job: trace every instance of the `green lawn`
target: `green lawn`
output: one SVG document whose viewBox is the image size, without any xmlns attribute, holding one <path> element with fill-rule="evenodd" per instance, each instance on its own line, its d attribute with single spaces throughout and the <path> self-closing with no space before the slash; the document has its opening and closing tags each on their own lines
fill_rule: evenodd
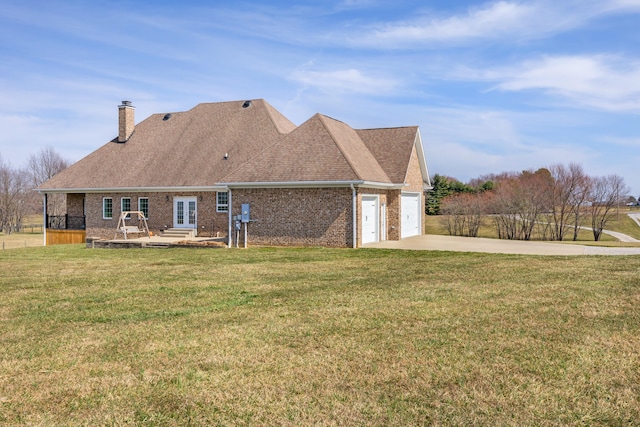
<svg viewBox="0 0 640 427">
<path fill-rule="evenodd" d="M 333 249 L 179 249 L 93 250 L 73 245 L 10 250 L 0 254 L 0 425 L 145 425 L 401 425 L 634 425 L 640 418 L 640 257 L 541 257 L 437 252 Z"/>
</svg>

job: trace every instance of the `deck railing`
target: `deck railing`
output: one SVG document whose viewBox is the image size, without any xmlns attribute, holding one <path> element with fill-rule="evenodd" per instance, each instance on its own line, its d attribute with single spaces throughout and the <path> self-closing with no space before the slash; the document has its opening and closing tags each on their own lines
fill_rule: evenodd
<svg viewBox="0 0 640 427">
<path fill-rule="evenodd" d="M 85 216 L 74 216 L 66 214 L 64 215 L 47 215 L 46 222 L 47 229 L 62 230 L 85 230 L 86 225 L 85 222 Z"/>
</svg>

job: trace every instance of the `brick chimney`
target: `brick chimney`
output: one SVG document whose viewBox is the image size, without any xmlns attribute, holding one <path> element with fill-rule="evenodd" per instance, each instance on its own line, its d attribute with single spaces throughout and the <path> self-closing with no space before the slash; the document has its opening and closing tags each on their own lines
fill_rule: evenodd
<svg viewBox="0 0 640 427">
<path fill-rule="evenodd" d="M 134 121 L 134 117 L 135 107 L 131 106 L 131 101 L 122 101 L 122 105 L 118 105 L 119 113 L 119 127 L 118 142 L 123 143 L 127 141 L 131 136 L 133 134 L 135 125 Z"/>
</svg>

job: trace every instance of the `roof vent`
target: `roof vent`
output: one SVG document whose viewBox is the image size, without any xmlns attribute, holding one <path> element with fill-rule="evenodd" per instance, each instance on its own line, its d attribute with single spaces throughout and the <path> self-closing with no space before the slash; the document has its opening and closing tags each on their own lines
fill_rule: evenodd
<svg viewBox="0 0 640 427">
<path fill-rule="evenodd" d="M 167 113 L 163 118 L 163 121 L 165 121 L 169 120 L 172 116 L 172 114 L 171 113 Z"/>
<path fill-rule="evenodd" d="M 251 100 L 247 100 L 247 102 L 246 100 L 242 106 L 242 108 L 247 108 L 251 106 L 252 105 L 252 101 Z"/>
</svg>

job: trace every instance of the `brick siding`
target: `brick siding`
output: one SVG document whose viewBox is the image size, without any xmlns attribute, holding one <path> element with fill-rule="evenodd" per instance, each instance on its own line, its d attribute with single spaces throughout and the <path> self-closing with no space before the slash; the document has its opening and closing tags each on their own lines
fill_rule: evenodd
<svg viewBox="0 0 640 427">
<path fill-rule="evenodd" d="M 252 221 L 248 227 L 248 245 L 306 246 L 351 247 L 353 239 L 352 222 L 352 193 L 350 188 L 283 188 L 279 189 L 236 189 L 232 191 L 233 215 L 239 215 L 242 203 L 250 203 Z M 240 238 L 242 246 L 243 231 Z"/>
<path fill-rule="evenodd" d="M 228 214 L 224 212 L 216 213 L 216 192 L 206 192 L 188 193 L 184 192 L 168 193 L 149 193 L 90 193 L 85 195 L 87 237 L 112 239 L 116 233 L 116 229 L 121 209 L 121 198 L 126 197 L 131 198 L 131 210 L 138 210 L 138 198 L 147 197 L 149 202 L 149 217 L 147 222 L 150 230 L 155 234 L 159 234 L 163 230 L 173 227 L 173 197 L 197 197 L 197 228 L 199 236 L 214 237 L 218 236 L 223 237 L 228 234 Z M 111 197 L 113 201 L 113 219 L 103 219 L 102 207 L 104 197 Z"/>
</svg>

